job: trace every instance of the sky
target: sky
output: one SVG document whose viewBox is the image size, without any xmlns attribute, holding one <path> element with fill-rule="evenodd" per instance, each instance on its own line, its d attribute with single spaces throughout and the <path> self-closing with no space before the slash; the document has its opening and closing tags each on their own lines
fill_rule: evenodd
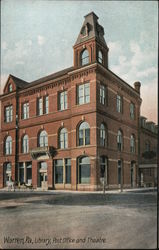
<svg viewBox="0 0 159 250">
<path fill-rule="evenodd" d="M 157 122 L 157 61 L 158 49 L 157 45 L 158 39 L 158 5 L 157 1 L 62 1 L 40 0 L 1 0 L 1 94 L 9 74 L 12 74 L 26 81 L 32 81 L 71 66 L 73 65 L 73 48 L 81 28 L 84 21 L 84 16 L 90 12 L 94 11 L 99 18 L 99 23 L 104 27 L 106 43 L 109 49 L 109 69 L 132 86 L 135 81 L 141 81 L 141 96 L 142 100 L 141 115 L 145 116 L 150 121 Z"/>
</svg>

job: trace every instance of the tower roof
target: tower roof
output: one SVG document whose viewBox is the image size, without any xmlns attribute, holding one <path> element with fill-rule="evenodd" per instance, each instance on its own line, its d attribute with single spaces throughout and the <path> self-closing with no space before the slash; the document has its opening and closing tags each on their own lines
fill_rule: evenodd
<svg viewBox="0 0 159 250">
<path fill-rule="evenodd" d="M 77 39 L 75 45 L 79 44 L 80 43 L 84 42 L 92 38 L 96 38 L 97 40 L 101 42 L 105 45 L 107 46 L 104 37 L 104 29 L 98 22 L 98 16 L 93 12 L 90 13 L 84 16 L 85 18 L 85 20 L 83 24 Z"/>
</svg>

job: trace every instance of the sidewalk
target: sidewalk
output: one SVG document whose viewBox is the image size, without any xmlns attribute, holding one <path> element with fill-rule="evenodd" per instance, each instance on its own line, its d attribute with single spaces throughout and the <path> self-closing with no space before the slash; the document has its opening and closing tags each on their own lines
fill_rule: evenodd
<svg viewBox="0 0 159 250">
<path fill-rule="evenodd" d="M 0 192 L 27 192 L 31 193 L 33 192 L 52 193 L 56 194 L 61 193 L 65 193 L 84 194 L 91 194 L 89 193 L 101 194 L 104 192 L 102 191 L 85 191 L 67 190 L 50 190 L 32 189 L 33 190 L 25 189 L 13 189 L 3 188 L 4 189 L 0 189 Z M 138 188 L 124 189 L 121 191 L 120 189 L 110 190 L 105 190 L 105 194 L 112 194 L 125 193 L 132 192 L 130 193 L 147 192 L 152 192 L 157 191 L 157 188 L 151 187 L 146 187 L 144 188 Z"/>
</svg>

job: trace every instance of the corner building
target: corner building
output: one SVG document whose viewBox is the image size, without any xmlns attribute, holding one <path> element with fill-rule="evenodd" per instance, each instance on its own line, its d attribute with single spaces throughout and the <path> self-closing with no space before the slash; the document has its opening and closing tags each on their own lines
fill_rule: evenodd
<svg viewBox="0 0 159 250">
<path fill-rule="evenodd" d="M 106 188 L 119 188 L 134 187 L 138 186 L 138 133 L 141 101 L 140 94 L 140 82 L 134 83 L 134 88 L 129 85 L 119 77 L 109 70 L 108 65 L 108 48 L 104 36 L 104 29 L 98 22 L 98 17 L 92 12 L 86 16 L 76 42 L 73 48 L 74 52 L 74 62 L 72 67 L 63 70 L 32 82 L 26 82 L 10 74 L 4 88 L 4 93 L 0 96 L 1 104 L 1 111 L 2 117 L 1 122 L 0 167 L 0 188 L 6 187 L 8 181 L 13 180 L 19 185 L 25 184 L 31 185 L 35 188 L 50 189 L 93 190 L 101 190 L 104 181 Z"/>
</svg>

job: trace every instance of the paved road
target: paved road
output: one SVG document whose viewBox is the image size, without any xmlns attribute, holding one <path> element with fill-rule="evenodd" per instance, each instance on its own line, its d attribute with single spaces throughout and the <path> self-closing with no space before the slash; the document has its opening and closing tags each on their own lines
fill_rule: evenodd
<svg viewBox="0 0 159 250">
<path fill-rule="evenodd" d="M 157 197 L 156 192 L 139 192 L 111 193 L 107 194 L 97 193 L 43 192 L 28 192 L 0 192 L 0 242 L 1 248 L 9 249 L 52 248 L 69 248 L 120 249 L 124 248 L 135 249 L 149 249 L 156 248 L 157 237 Z"/>
</svg>

